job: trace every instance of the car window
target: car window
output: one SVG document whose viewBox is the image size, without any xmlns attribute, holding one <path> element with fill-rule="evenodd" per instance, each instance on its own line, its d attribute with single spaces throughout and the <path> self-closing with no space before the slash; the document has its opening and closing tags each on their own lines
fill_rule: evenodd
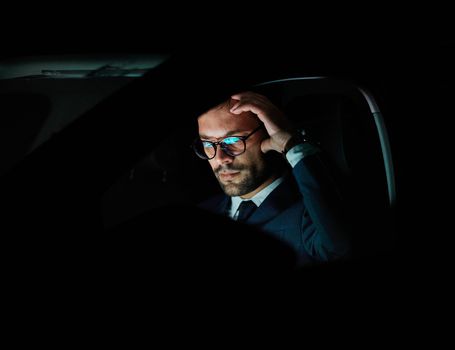
<svg viewBox="0 0 455 350">
<path fill-rule="evenodd" d="M 74 55 L 21 57 L 0 61 L 0 90 L 1 140 L 2 144 L 0 156 L 0 174 L 8 170 L 28 153 L 34 150 L 55 134 L 59 132 L 102 100 L 165 61 L 168 56 L 162 55 Z"/>
</svg>

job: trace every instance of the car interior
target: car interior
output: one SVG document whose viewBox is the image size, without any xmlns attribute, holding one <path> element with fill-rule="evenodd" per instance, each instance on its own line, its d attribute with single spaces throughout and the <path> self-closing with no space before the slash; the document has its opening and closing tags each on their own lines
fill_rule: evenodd
<svg viewBox="0 0 455 350">
<path fill-rule="evenodd" d="M 0 96 L 3 115 L 1 133 L 2 151 L 0 174 L 4 173 L 27 154 L 31 152 L 44 142 L 70 124 L 105 98 L 158 65 L 166 59 L 166 55 L 152 54 L 124 54 L 120 55 L 80 54 L 47 55 L 10 58 L 0 62 Z"/>
<path fill-rule="evenodd" d="M 367 256 L 381 253 L 390 248 L 390 234 L 394 231 L 393 219 L 396 196 L 394 167 L 386 128 L 383 123 L 378 123 L 377 119 L 382 117 L 379 111 L 371 109 L 368 100 L 375 97 L 362 94 L 363 90 L 351 82 L 321 77 L 296 77 L 283 80 L 264 82 L 251 87 L 251 90 L 264 94 L 283 110 L 293 123 L 323 149 L 332 167 L 331 171 L 336 174 L 337 184 L 352 209 L 354 218 L 358 223 L 358 254 Z M 207 163 L 196 156 L 190 147 L 192 140 L 196 135 L 193 129 L 178 129 L 166 138 L 159 146 L 128 171 L 121 176 L 115 184 L 108 189 L 103 198 L 103 219 L 105 228 L 109 229 L 138 215 L 162 206 L 177 203 L 195 205 L 221 191 Z"/>
<path fill-rule="evenodd" d="M 367 93 L 365 88 L 351 81 L 325 76 L 296 76 L 260 82 L 248 87 L 252 90 L 264 94 L 283 110 L 293 123 L 325 152 L 342 192 L 352 210 L 352 214 L 357 224 L 357 256 L 370 256 L 383 253 L 392 248 L 390 242 L 395 228 L 393 219 L 396 197 L 394 164 L 385 121 L 373 95 Z M 7 83 L 2 85 L 0 96 L 5 117 L 1 120 L 7 127 L 1 129 L 3 134 L 2 174 L 6 172 L 27 155 L 82 116 L 101 101 L 166 61 L 166 55 L 135 55 L 31 57 L 3 62 L 0 68 L 0 78 Z M 171 205 L 196 205 L 212 195 L 219 193 L 220 189 L 207 163 L 196 157 L 190 146 L 196 135 L 194 125 L 175 128 L 163 138 L 153 151 L 145 154 L 140 161 L 118 176 L 111 186 L 104 191 L 100 201 L 102 225 L 107 232 L 148 212 Z"/>
<path fill-rule="evenodd" d="M 424 13 L 391 10 L 383 17 L 379 7 L 366 11 L 304 8 L 278 3 L 249 7 L 247 3 L 164 5 L 156 2 L 145 5 L 126 3 L 49 5 L 38 2 L 12 7 L 4 3 L 0 60 L 0 236 L 5 343 L 65 344 L 141 343 L 212 344 L 234 340 L 237 344 L 277 338 L 280 345 L 294 335 L 341 342 L 348 337 L 406 343 L 429 336 L 433 345 L 446 329 L 436 314 L 453 306 L 451 249 L 453 129 L 452 125 L 455 67 L 454 21 L 425 6 Z M 322 149 L 355 222 L 354 259 L 296 269 L 293 252 L 285 245 L 239 223 L 198 210 L 197 204 L 221 190 L 208 164 L 196 156 L 190 146 L 197 134 L 196 117 L 234 93 L 247 90 L 261 92 L 284 111 L 294 124 Z"/>
</svg>

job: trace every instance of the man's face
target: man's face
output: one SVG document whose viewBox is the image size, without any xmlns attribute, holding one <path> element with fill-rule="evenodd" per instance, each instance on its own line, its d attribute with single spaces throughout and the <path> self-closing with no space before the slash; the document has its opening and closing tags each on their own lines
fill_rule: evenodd
<svg viewBox="0 0 455 350">
<path fill-rule="evenodd" d="M 261 150 L 261 142 L 266 136 L 263 128 L 251 135 L 246 141 L 246 151 L 240 155 L 235 157 L 225 154 L 218 144 L 215 158 L 208 161 L 217 179 L 225 193 L 230 196 L 247 196 L 256 190 L 270 178 L 272 174 L 272 170 Z M 219 141 L 228 136 L 246 136 L 260 125 L 257 117 L 251 113 L 244 113 L 237 115 L 230 113 L 227 104 L 217 107 L 200 116 L 198 120 L 200 139 L 214 142 Z"/>
</svg>

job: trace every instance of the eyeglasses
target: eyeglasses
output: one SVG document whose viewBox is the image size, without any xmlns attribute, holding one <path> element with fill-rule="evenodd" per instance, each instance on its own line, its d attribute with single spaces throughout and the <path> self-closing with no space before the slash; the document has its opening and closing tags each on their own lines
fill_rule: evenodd
<svg viewBox="0 0 455 350">
<path fill-rule="evenodd" d="M 238 156 L 242 154 L 246 151 L 246 140 L 263 126 L 261 124 L 249 134 L 245 136 L 230 136 L 225 138 L 220 141 L 216 142 L 207 141 L 198 139 L 195 140 L 192 146 L 197 156 L 201 158 L 206 160 L 213 159 L 216 155 L 217 149 L 217 145 L 219 145 L 223 152 L 230 156 L 234 157 Z"/>
</svg>

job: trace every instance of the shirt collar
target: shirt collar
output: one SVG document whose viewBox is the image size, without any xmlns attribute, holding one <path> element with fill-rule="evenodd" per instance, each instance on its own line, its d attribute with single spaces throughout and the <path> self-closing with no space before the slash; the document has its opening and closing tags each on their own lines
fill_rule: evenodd
<svg viewBox="0 0 455 350">
<path fill-rule="evenodd" d="M 243 199 L 239 196 L 235 196 L 231 197 L 231 207 L 230 211 L 231 217 L 234 217 L 242 201 L 251 200 L 254 202 L 257 207 L 259 207 L 271 192 L 283 182 L 284 178 L 284 176 L 282 176 L 273 181 L 273 182 L 249 199 Z"/>
</svg>

